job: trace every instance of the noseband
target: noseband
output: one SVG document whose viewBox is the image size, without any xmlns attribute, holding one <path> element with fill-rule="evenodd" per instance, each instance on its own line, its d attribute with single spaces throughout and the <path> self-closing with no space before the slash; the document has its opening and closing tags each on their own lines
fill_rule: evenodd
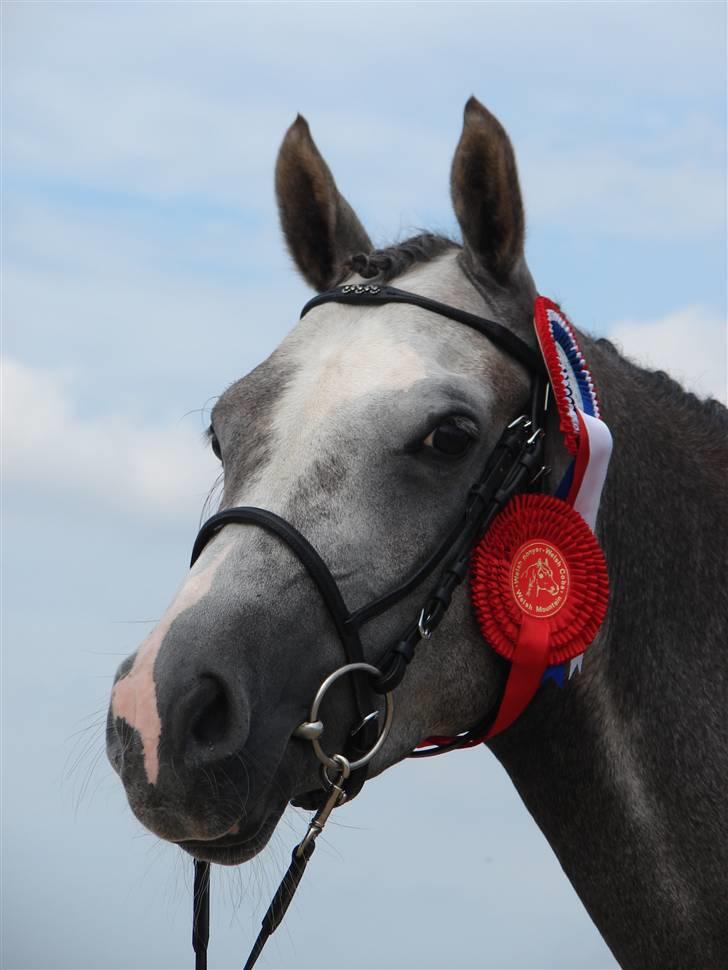
<svg viewBox="0 0 728 970">
<path fill-rule="evenodd" d="M 245 967 L 252 967 L 269 935 L 279 925 L 315 846 L 315 840 L 333 808 L 356 795 L 364 783 L 370 761 L 385 741 L 393 715 L 392 691 L 400 684 L 421 640 L 430 638 L 445 616 L 454 593 L 467 574 L 472 550 L 498 513 L 513 496 L 531 488 L 543 472 L 544 419 L 548 403 L 546 372 L 540 353 L 501 324 L 411 292 L 376 284 L 349 284 L 317 295 L 302 308 L 301 319 L 314 307 L 330 302 L 372 306 L 390 303 L 407 303 L 463 324 L 479 332 L 522 364 L 532 376 L 529 409 L 507 425 L 476 481 L 470 486 L 459 522 L 443 538 L 424 563 L 397 586 L 353 611 L 349 609 L 332 573 L 312 544 L 286 520 L 270 511 L 253 507 L 233 507 L 217 513 L 204 523 L 194 543 L 190 565 L 194 565 L 208 543 L 228 524 L 257 526 L 281 540 L 298 559 L 314 583 L 337 631 L 347 663 L 328 676 L 317 692 L 308 719 L 295 730 L 294 737 L 311 742 L 322 767 L 322 790 L 305 797 L 302 805 L 319 808 L 303 841 L 294 849 L 292 863 L 264 919 L 262 930 Z M 349 673 L 357 717 L 343 754 L 327 755 L 319 741 L 324 727 L 317 714 L 324 695 L 335 681 Z M 381 651 L 376 666 L 365 661 L 360 630 L 373 619 L 383 615 L 415 591 L 439 569 L 438 575 L 401 634 Z M 193 940 L 197 970 L 206 968 L 209 896 L 209 865 L 196 860 Z M 449 742 L 411 753 L 414 758 L 437 754 L 482 740 L 497 715 L 500 700 L 475 726 Z M 384 720 L 380 728 L 382 700 L 384 696 Z M 327 772 L 337 772 L 333 781 Z"/>
</svg>

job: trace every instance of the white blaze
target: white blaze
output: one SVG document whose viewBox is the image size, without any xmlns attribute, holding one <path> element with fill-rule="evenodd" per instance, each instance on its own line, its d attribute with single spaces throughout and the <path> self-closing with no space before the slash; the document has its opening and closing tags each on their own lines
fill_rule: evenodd
<svg viewBox="0 0 728 970">
<path fill-rule="evenodd" d="M 122 718 L 140 734 L 146 776 L 150 784 L 156 784 L 159 770 L 159 755 L 158 750 L 161 731 L 161 722 L 158 709 L 154 676 L 154 665 L 165 637 L 175 619 L 182 613 L 199 602 L 209 591 L 216 573 L 232 547 L 230 542 L 216 551 L 211 562 L 198 572 L 190 574 L 161 620 L 140 646 L 131 669 L 114 687 L 112 694 L 112 712 L 114 716 Z"/>
</svg>

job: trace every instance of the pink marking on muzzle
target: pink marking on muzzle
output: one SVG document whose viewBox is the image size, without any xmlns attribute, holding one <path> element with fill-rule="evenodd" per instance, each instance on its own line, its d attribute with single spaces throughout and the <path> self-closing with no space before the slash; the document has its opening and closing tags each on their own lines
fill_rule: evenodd
<svg viewBox="0 0 728 970">
<path fill-rule="evenodd" d="M 161 722 L 158 710 L 154 677 L 154 664 L 165 637 L 175 619 L 186 610 L 197 604 L 209 591 L 216 573 L 233 546 L 230 542 L 220 549 L 209 564 L 197 574 L 191 573 L 156 627 L 141 644 L 129 673 L 114 686 L 112 694 L 112 711 L 114 716 L 122 718 L 141 735 L 145 773 L 150 784 L 156 784 L 159 771 L 159 743 L 161 732 Z"/>
</svg>

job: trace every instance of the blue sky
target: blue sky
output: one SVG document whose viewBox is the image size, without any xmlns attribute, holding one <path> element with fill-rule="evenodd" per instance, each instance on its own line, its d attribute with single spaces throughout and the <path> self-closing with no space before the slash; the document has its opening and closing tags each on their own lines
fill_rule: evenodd
<svg viewBox="0 0 728 970">
<path fill-rule="evenodd" d="M 3 4 L 3 372 L 5 557 L 3 655 L 3 965 L 10 967 L 180 967 L 189 965 L 189 863 L 139 829 L 104 758 L 93 714 L 105 707 L 113 670 L 159 616 L 182 575 L 215 464 L 201 442 L 206 405 L 277 346 L 308 294 L 280 243 L 271 175 L 279 142 L 298 110 L 307 117 L 320 148 L 375 241 L 383 244 L 421 226 L 456 233 L 447 178 L 466 99 L 472 92 L 500 117 L 515 143 L 527 209 L 529 263 L 541 292 L 563 302 L 577 326 L 616 338 L 629 353 L 670 370 L 698 391 L 726 398 L 726 145 L 725 6 L 721 3 L 8 3 Z M 608 967 L 614 962 L 495 759 L 480 749 L 425 764 L 401 765 L 370 786 L 333 828 L 262 967 Z M 213 965 L 238 965 L 303 820 L 295 813 L 260 862 L 216 879 Z M 370 937 L 360 927 L 379 924 L 396 907 L 404 924 Z M 526 932 L 517 915 L 531 913 Z"/>
</svg>

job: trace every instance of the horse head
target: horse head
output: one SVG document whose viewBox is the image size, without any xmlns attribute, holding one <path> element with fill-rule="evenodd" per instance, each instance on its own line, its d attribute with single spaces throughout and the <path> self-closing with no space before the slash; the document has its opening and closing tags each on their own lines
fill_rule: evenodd
<svg viewBox="0 0 728 970">
<path fill-rule="evenodd" d="M 531 595 L 535 586 L 535 596 L 543 591 L 552 596 L 558 595 L 559 589 L 558 585 L 555 581 L 551 567 L 547 560 L 539 559 L 527 571 L 527 595 Z"/>
<path fill-rule="evenodd" d="M 352 610 L 394 588 L 426 561 L 458 520 L 472 484 L 503 429 L 529 400 L 529 374 L 522 364 L 478 332 L 417 306 L 326 303 L 311 308 L 269 358 L 221 394 L 211 414 L 210 445 L 222 463 L 224 486 L 220 508 L 263 507 L 291 524 L 315 546 Z M 229 523 L 209 539 L 160 623 L 117 671 L 108 717 L 108 754 L 139 820 L 159 836 L 178 843 L 199 858 L 233 865 L 255 855 L 267 841 L 288 802 L 320 787 L 319 766 L 308 742 L 295 735 L 322 680 L 345 662 L 339 637 L 317 587 L 285 541 L 255 524 Z M 499 122 L 473 97 L 466 106 L 462 134 L 452 162 L 451 191 L 464 244 L 426 233 L 387 249 L 376 250 L 317 149 L 305 120 L 299 116 L 285 135 L 276 165 L 276 191 L 284 237 L 299 271 L 318 292 L 340 283 L 389 284 L 494 320 L 529 342 L 535 288 L 524 259 L 524 217 L 513 149 Z M 423 641 L 405 679 L 395 692 L 395 715 L 390 733 L 368 769 L 374 775 L 399 761 L 427 736 L 457 734 L 475 724 L 502 689 L 506 664 L 484 646 L 464 587 L 459 589 L 435 639 Z M 361 630 L 364 659 L 376 666 L 384 648 L 407 624 L 423 593 L 418 586 Z M 341 681 L 327 694 L 322 710 L 326 750 L 341 751 L 357 718 L 350 686 Z"/>
</svg>

